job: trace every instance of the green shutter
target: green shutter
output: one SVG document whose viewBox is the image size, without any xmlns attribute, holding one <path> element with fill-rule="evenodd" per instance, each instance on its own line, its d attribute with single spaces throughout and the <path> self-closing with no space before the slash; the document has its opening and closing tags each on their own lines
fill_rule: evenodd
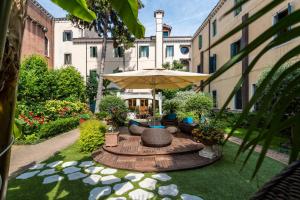
<svg viewBox="0 0 300 200">
<path fill-rule="evenodd" d="M 146 49 L 146 56 L 149 57 L 149 46 L 147 46 Z"/>
<path fill-rule="evenodd" d="M 140 45 L 139 50 L 139 59 L 141 56 L 141 49 L 142 49 Z"/>
<path fill-rule="evenodd" d="M 200 50 L 202 47 L 202 35 L 199 35 L 198 38 L 198 46 Z"/>
<path fill-rule="evenodd" d="M 93 49 L 94 48 L 90 47 L 90 57 L 93 57 Z"/>
</svg>

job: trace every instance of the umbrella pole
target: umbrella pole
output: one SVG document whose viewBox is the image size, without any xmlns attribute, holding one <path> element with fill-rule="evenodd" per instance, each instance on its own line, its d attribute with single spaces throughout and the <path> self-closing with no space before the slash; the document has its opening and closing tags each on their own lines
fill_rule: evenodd
<svg viewBox="0 0 300 200">
<path fill-rule="evenodd" d="M 155 114 L 156 100 L 155 96 L 156 94 L 155 95 L 156 91 L 154 86 L 153 91 L 153 100 L 152 105 L 153 109 L 152 107 L 153 111 L 153 125 L 155 125 Z"/>
</svg>

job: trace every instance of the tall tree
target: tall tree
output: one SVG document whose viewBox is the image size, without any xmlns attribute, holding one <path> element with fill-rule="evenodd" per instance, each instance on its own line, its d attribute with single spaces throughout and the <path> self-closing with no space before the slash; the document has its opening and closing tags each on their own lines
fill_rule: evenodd
<svg viewBox="0 0 300 200">
<path fill-rule="evenodd" d="M 4 0 L 0 2 L 0 22 L 1 26 L 0 33 L 0 125 L 1 129 L 0 134 L 0 199 L 3 200 L 6 196 L 7 180 L 9 167 L 10 155 L 10 147 L 13 142 L 12 135 L 14 120 L 14 116 L 16 93 L 16 89 L 18 77 L 20 61 L 20 52 L 24 27 L 24 21 L 26 14 L 26 0 Z M 110 0 L 114 9 L 118 12 L 120 16 L 133 34 L 138 37 L 143 37 L 144 33 L 144 28 L 138 20 L 138 5 L 136 0 L 125 0 L 121 1 L 117 0 Z M 96 18 L 95 13 L 92 11 L 88 10 L 85 0 L 51 0 L 55 3 L 74 15 L 89 22 Z"/>
<path fill-rule="evenodd" d="M 115 10 L 113 9 L 111 1 L 107 0 L 89 0 L 88 3 L 88 8 L 96 13 L 96 19 L 90 23 L 88 23 L 72 15 L 69 15 L 69 19 L 72 21 L 75 26 L 83 28 L 87 28 L 91 30 L 95 30 L 98 34 L 103 40 L 102 43 L 102 47 L 100 59 L 100 63 L 97 68 L 98 81 L 98 85 L 96 98 L 96 102 L 95 113 L 99 113 L 99 107 L 103 94 L 103 76 L 105 67 L 105 63 L 107 47 L 107 42 L 110 36 L 113 41 L 113 47 L 116 48 L 121 46 L 125 49 L 131 48 L 135 39 L 129 29 L 124 23 L 123 20 Z M 141 7 L 141 4 L 138 5 Z"/>
</svg>

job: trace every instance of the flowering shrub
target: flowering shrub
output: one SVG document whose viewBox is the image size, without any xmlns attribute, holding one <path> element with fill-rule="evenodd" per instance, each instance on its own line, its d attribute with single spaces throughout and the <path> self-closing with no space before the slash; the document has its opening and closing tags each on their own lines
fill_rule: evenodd
<svg viewBox="0 0 300 200">
<path fill-rule="evenodd" d="M 22 127 L 22 131 L 24 135 L 28 135 L 38 131 L 39 130 L 41 125 L 42 125 L 47 122 L 46 121 L 47 119 L 42 115 L 36 115 L 31 111 L 29 111 L 27 116 L 23 114 L 20 114 L 17 119 L 21 121 L 23 126 Z"/>
<path fill-rule="evenodd" d="M 45 113 L 49 118 L 51 120 L 55 120 L 59 118 L 63 118 L 70 117 L 78 116 L 80 114 L 88 112 L 87 105 L 78 101 L 76 102 L 65 101 L 55 100 L 50 100 L 45 102 Z"/>
<path fill-rule="evenodd" d="M 192 134 L 194 138 L 197 142 L 200 142 L 206 145 L 222 144 L 222 143 L 224 139 L 224 133 L 221 129 L 217 122 L 213 121 L 215 122 L 211 122 L 200 124 L 198 128 L 197 128 L 192 131 Z"/>
</svg>

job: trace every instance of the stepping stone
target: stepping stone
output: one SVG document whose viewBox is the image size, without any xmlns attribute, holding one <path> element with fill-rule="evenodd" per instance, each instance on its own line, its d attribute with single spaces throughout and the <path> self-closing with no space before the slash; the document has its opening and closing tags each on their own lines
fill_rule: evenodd
<svg viewBox="0 0 300 200">
<path fill-rule="evenodd" d="M 151 178 L 147 178 L 145 179 L 139 183 L 140 187 L 150 190 L 155 190 L 156 185 L 157 181 L 157 180 Z"/>
<path fill-rule="evenodd" d="M 36 170 L 38 171 L 33 171 L 24 173 L 20 175 L 17 177 L 15 178 L 18 179 L 24 179 L 22 180 L 30 178 L 34 176 L 39 173 L 40 173 L 40 170 Z"/>
<path fill-rule="evenodd" d="M 108 200 L 126 200 L 126 198 L 124 197 L 112 197 L 110 198 L 106 199 Z"/>
<path fill-rule="evenodd" d="M 166 197 L 161 200 L 172 200 L 170 198 Z"/>
<path fill-rule="evenodd" d="M 47 167 L 54 168 L 63 163 L 63 161 L 57 161 L 47 164 Z"/>
<path fill-rule="evenodd" d="M 158 190 L 158 193 L 163 196 L 177 196 L 178 192 L 179 192 L 177 186 L 178 185 L 172 184 L 170 185 L 164 186 L 160 186 Z"/>
<path fill-rule="evenodd" d="M 99 184 L 99 182 L 101 178 L 101 176 L 96 174 L 93 174 L 89 176 L 84 179 L 83 180 L 84 183 L 92 185 L 96 185 L 98 182 Z"/>
<path fill-rule="evenodd" d="M 122 181 L 121 180 L 121 179 L 112 175 L 108 175 L 110 176 L 105 176 L 101 178 L 101 181 L 103 185 L 106 185 L 118 182 Z"/>
<path fill-rule="evenodd" d="M 127 174 L 124 178 L 133 182 L 136 182 L 141 180 L 144 176 L 144 174 L 142 173 L 130 173 L 128 174 Z"/>
<path fill-rule="evenodd" d="M 84 170 L 86 173 L 92 173 L 90 174 L 98 173 L 103 169 L 105 168 L 103 167 L 98 167 L 92 166 L 94 167 L 90 167 Z"/>
<path fill-rule="evenodd" d="M 203 200 L 203 199 L 197 196 L 186 194 L 182 194 L 181 197 L 182 200 Z"/>
<path fill-rule="evenodd" d="M 38 163 L 40 164 L 36 164 L 28 169 L 33 170 L 42 169 L 45 165 L 45 163 Z"/>
<path fill-rule="evenodd" d="M 122 195 L 130 190 L 131 190 L 135 187 L 129 182 L 125 182 L 127 183 L 122 183 L 114 185 L 113 189 L 115 190 L 115 194 L 118 195 Z"/>
<path fill-rule="evenodd" d="M 81 162 L 82 163 L 78 166 L 81 167 L 89 167 L 94 165 L 94 162 L 92 161 L 85 161 Z"/>
<path fill-rule="evenodd" d="M 68 179 L 71 180 L 75 180 L 83 178 L 87 176 L 88 175 L 80 172 L 74 172 L 76 173 L 68 174 Z"/>
<path fill-rule="evenodd" d="M 52 175 L 54 176 L 49 176 L 44 178 L 43 183 L 43 184 L 47 184 L 60 181 L 64 179 L 64 177 L 57 175 Z"/>
<path fill-rule="evenodd" d="M 145 200 L 150 199 L 154 197 L 154 194 L 151 192 L 146 191 L 142 189 L 137 189 L 129 193 L 130 200 L 131 199 L 136 200 Z"/>
<path fill-rule="evenodd" d="M 38 176 L 42 176 L 51 175 L 55 173 L 56 173 L 58 172 L 54 169 L 45 169 L 47 170 L 43 170 L 40 174 L 39 172 Z"/>
<path fill-rule="evenodd" d="M 103 196 L 105 196 L 111 194 L 111 187 L 107 186 L 103 187 L 97 187 L 92 190 L 91 191 L 89 196 L 89 200 L 97 200 L 101 198 Z"/>
<path fill-rule="evenodd" d="M 117 170 L 112 168 L 108 168 L 103 170 L 102 169 L 101 174 L 105 175 L 109 175 L 114 174 L 118 171 Z"/>
<path fill-rule="evenodd" d="M 70 161 L 66 162 L 62 164 L 62 168 L 64 168 L 77 165 L 79 163 L 76 161 Z"/>
<path fill-rule="evenodd" d="M 161 181 L 167 181 L 171 180 L 171 177 L 164 173 L 160 173 L 158 174 L 151 175 L 153 176 L 151 177 Z"/>
<path fill-rule="evenodd" d="M 63 170 L 64 174 L 69 174 L 80 171 L 81 169 L 77 167 L 71 166 L 72 167 L 68 167 L 64 169 Z"/>
</svg>

